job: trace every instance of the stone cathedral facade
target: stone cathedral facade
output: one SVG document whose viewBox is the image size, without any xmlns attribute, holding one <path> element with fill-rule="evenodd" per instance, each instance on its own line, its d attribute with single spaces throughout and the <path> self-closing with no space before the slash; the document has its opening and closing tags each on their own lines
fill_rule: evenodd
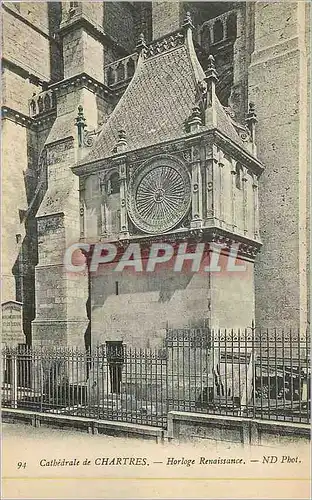
<svg viewBox="0 0 312 500">
<path fill-rule="evenodd" d="M 3 2 L 3 129 L 3 229 L 2 302 L 22 305 L 24 341 L 35 345 L 49 343 L 81 347 L 115 340 L 142 347 L 158 345 L 168 324 L 179 328 L 187 325 L 229 328 L 268 327 L 306 329 L 309 324 L 309 174 L 308 170 L 309 80 L 309 4 L 304 2 L 85 2 Z M 237 248 L 236 265 L 244 265 L 245 273 L 194 272 L 188 268 L 179 273 L 169 267 L 156 273 L 116 271 L 110 263 L 101 266 L 101 272 L 67 273 L 64 268 L 64 253 L 74 242 L 93 244 L 105 241 L 123 250 L 130 244 L 139 244 L 143 257 L 155 243 L 171 245 L 178 254 L 179 245 L 188 242 L 190 252 L 200 244 L 223 245 L 220 260 L 226 260 L 233 245 Z"/>
</svg>

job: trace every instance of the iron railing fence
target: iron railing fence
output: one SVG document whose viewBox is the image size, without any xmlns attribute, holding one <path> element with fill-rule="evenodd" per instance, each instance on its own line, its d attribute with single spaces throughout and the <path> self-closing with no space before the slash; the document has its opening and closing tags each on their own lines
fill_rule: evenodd
<svg viewBox="0 0 312 500">
<path fill-rule="evenodd" d="M 22 408 L 37 411 L 166 427 L 167 411 L 174 410 L 306 423 L 310 422 L 310 346 L 308 334 L 297 332 L 261 331 L 257 329 L 235 330 L 211 330 L 207 328 L 187 328 L 183 329 L 168 329 L 160 349 L 144 349 L 132 348 L 121 342 L 110 342 L 86 351 L 76 349 L 56 347 L 31 347 L 5 348 L 2 352 L 2 407 Z"/>
</svg>

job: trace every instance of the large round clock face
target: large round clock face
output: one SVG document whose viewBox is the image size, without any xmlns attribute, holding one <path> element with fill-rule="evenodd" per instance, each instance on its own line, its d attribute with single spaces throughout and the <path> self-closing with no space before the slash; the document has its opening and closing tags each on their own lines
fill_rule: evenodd
<svg viewBox="0 0 312 500">
<path fill-rule="evenodd" d="M 136 226 L 142 231 L 153 234 L 168 231 L 176 226 L 186 214 L 190 204 L 190 180 L 189 175 L 183 164 L 179 164 L 174 161 L 163 158 L 142 167 L 134 177 L 129 186 L 129 201 L 128 206 L 130 216 Z"/>
</svg>

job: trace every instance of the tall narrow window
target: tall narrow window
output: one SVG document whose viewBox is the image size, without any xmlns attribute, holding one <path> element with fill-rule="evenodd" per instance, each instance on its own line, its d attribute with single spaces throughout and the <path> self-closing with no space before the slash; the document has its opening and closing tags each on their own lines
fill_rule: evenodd
<svg viewBox="0 0 312 500">
<path fill-rule="evenodd" d="M 235 181 L 236 187 L 237 189 L 241 189 L 242 175 L 242 169 L 241 164 L 237 162 L 236 164 L 235 171 Z"/>
<path fill-rule="evenodd" d="M 108 180 L 107 189 L 109 195 L 114 194 L 118 194 L 119 192 L 119 177 L 118 173 L 113 173 Z"/>
<path fill-rule="evenodd" d="M 223 41 L 224 34 L 222 21 L 218 20 L 214 23 L 213 28 L 213 36 L 214 38 L 213 43 L 216 43 L 221 41 L 222 39 Z"/>
<path fill-rule="evenodd" d="M 127 74 L 128 78 L 131 78 L 133 76 L 135 69 L 135 64 L 132 58 L 128 60 L 127 65 Z"/>
</svg>

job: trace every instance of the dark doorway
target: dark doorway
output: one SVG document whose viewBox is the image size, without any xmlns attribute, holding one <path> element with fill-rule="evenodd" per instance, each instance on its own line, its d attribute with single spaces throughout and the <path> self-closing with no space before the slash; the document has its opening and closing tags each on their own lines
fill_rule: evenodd
<svg viewBox="0 0 312 500">
<path fill-rule="evenodd" d="M 121 390 L 122 374 L 122 370 L 124 362 L 124 350 L 123 341 L 106 341 L 106 345 L 107 361 L 109 366 L 110 380 L 110 392 L 116 394 L 120 394 Z"/>
</svg>

